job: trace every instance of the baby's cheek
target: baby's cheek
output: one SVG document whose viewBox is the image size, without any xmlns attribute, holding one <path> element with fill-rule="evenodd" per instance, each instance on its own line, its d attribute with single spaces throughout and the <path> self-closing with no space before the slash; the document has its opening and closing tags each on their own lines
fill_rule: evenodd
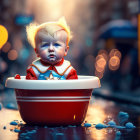
<svg viewBox="0 0 140 140">
<path fill-rule="evenodd" d="M 42 50 L 44 51 L 41 51 L 41 55 L 44 56 L 48 55 L 48 52 L 46 50 Z"/>
<path fill-rule="evenodd" d="M 64 57 L 64 52 L 62 50 L 59 54 L 60 59 L 61 58 Z"/>
</svg>

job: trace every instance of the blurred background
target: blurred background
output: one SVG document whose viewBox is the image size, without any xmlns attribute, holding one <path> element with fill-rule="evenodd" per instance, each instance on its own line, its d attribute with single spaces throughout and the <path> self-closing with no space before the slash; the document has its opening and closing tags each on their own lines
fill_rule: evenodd
<svg viewBox="0 0 140 140">
<path fill-rule="evenodd" d="M 138 60 L 139 56 L 138 29 L 139 9 L 137 0 L 85 0 L 87 1 L 75 0 L 68 1 L 62 0 L 0 0 L 0 24 L 6 28 L 8 32 L 8 40 L 0 49 L 0 93 L 3 94 L 7 93 L 8 97 L 13 95 L 13 90 L 7 89 L 5 87 L 5 81 L 7 77 L 15 76 L 15 74 L 26 75 L 26 68 L 37 58 L 34 50 L 27 41 L 25 27 L 30 23 L 34 21 L 40 24 L 44 22 L 58 20 L 60 17 L 65 16 L 67 23 L 70 27 L 74 37 L 70 43 L 70 49 L 68 55 L 65 59 L 69 60 L 77 71 L 78 75 L 94 75 L 100 77 L 102 88 L 95 91 L 95 95 L 114 100 L 130 102 L 140 105 L 140 69 Z"/>
</svg>

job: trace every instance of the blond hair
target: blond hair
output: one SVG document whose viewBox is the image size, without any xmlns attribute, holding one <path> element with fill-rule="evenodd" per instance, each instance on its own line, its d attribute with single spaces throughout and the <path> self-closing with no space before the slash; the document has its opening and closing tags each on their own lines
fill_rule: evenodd
<svg viewBox="0 0 140 140">
<path fill-rule="evenodd" d="M 72 38 L 70 28 L 68 26 L 64 17 L 60 18 L 57 22 L 47 22 L 40 25 L 38 25 L 35 23 L 31 23 L 30 25 L 26 26 L 26 28 L 27 38 L 29 42 L 32 46 L 33 47 L 35 48 L 36 44 L 35 39 L 37 34 L 40 30 L 45 29 L 49 35 L 50 35 L 54 38 L 55 33 L 57 33 L 59 31 L 65 31 L 67 34 L 66 44 L 68 47 L 68 44 L 71 38 Z"/>
</svg>

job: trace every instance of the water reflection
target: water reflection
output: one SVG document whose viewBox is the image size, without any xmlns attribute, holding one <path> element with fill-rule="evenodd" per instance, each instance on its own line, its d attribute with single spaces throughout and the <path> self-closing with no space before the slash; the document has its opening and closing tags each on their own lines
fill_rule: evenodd
<svg viewBox="0 0 140 140">
<path fill-rule="evenodd" d="M 22 139 L 28 139 L 37 140 L 41 139 L 42 140 L 46 139 L 49 140 L 49 139 L 53 140 L 57 139 L 64 140 L 92 140 L 90 139 L 97 140 L 118 140 L 123 138 L 124 139 L 134 139 L 139 140 L 139 127 L 138 128 L 133 130 L 127 129 L 119 130 L 111 128 L 107 128 L 99 130 L 96 129 L 93 124 L 102 123 L 106 123 L 111 120 L 113 120 L 116 122 L 117 115 L 119 111 L 123 109 L 125 111 L 124 107 L 115 104 L 114 102 L 101 100 L 99 99 L 97 100 L 91 99 L 91 103 L 89 106 L 87 114 L 85 121 L 92 124 L 92 125 L 93 126 L 88 128 L 79 126 L 77 127 L 56 127 L 36 126 L 25 125 L 13 126 L 9 124 L 9 123 L 14 120 L 22 121 L 22 120 L 18 111 L 12 110 L 2 109 L 0 112 L 0 116 L 2 121 L 0 123 L 0 140 Z M 134 125 L 139 126 L 138 121 L 139 123 L 138 117 L 139 119 L 139 113 L 134 112 L 134 106 L 132 112 L 130 112 L 131 108 L 126 107 L 127 111 L 130 115 L 131 116 L 130 121 L 134 123 Z M 18 133 L 14 132 L 15 127 L 21 131 Z M 116 131 L 120 131 L 122 135 L 117 135 Z M 6 126 L 6 129 L 3 129 L 4 126 Z"/>
<path fill-rule="evenodd" d="M 20 115 L 18 111 L 12 110 L 2 109 L 0 112 L 0 120 L 1 118 L 0 125 L 0 139 L 3 140 L 12 140 L 12 138 L 16 139 L 18 138 L 18 134 L 12 131 L 10 130 L 12 130 L 16 127 L 15 126 L 11 126 L 9 125 L 11 121 L 16 120 L 16 119 L 21 120 L 21 119 Z M 6 126 L 6 129 L 3 129 L 4 126 Z"/>
<path fill-rule="evenodd" d="M 107 113 L 106 113 L 104 108 L 104 104 L 93 103 L 94 101 L 93 97 L 91 100 L 91 103 L 88 109 L 87 115 L 85 120 L 88 121 L 88 122 L 93 124 L 104 123 L 104 121 L 108 119 Z M 106 134 L 107 136 L 107 131 L 109 130 L 105 129 L 99 130 L 95 129 L 93 130 L 95 131 L 91 130 L 90 134 L 91 132 L 91 138 L 97 140 L 105 140 L 107 138 Z"/>
<path fill-rule="evenodd" d="M 90 103 L 89 107 L 88 108 L 87 115 L 85 119 L 87 121 L 90 123 L 96 124 L 99 123 L 105 123 L 109 121 L 114 119 L 116 115 L 119 111 L 119 108 L 116 107 L 114 111 L 112 107 L 114 106 L 115 108 L 115 106 L 114 102 L 110 101 L 108 101 L 108 104 L 107 104 L 101 100 L 100 99 L 96 100 L 92 97 Z M 113 110 L 113 114 L 112 112 Z"/>
<path fill-rule="evenodd" d="M 86 138 L 86 128 L 80 126 L 78 127 L 51 127 L 37 126 L 33 126 L 25 125 L 20 129 L 21 131 L 18 136 L 20 140 L 20 138 L 26 139 L 27 138 L 34 140 L 38 140 L 39 139 L 43 140 L 48 139 L 54 140 L 58 139 L 65 140 L 72 140 L 70 139 L 79 140 L 85 140 Z"/>
</svg>

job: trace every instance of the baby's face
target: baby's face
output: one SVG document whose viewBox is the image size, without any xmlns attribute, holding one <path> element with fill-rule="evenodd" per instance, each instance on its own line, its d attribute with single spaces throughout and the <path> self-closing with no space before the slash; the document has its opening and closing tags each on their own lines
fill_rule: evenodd
<svg viewBox="0 0 140 140">
<path fill-rule="evenodd" d="M 38 39 L 36 43 L 36 51 L 37 55 L 41 58 L 41 60 L 50 64 L 54 64 L 60 61 L 63 57 L 67 55 L 68 48 L 64 42 L 57 40 L 51 36 L 41 32 L 38 35 L 37 39 L 38 37 Z"/>
</svg>

